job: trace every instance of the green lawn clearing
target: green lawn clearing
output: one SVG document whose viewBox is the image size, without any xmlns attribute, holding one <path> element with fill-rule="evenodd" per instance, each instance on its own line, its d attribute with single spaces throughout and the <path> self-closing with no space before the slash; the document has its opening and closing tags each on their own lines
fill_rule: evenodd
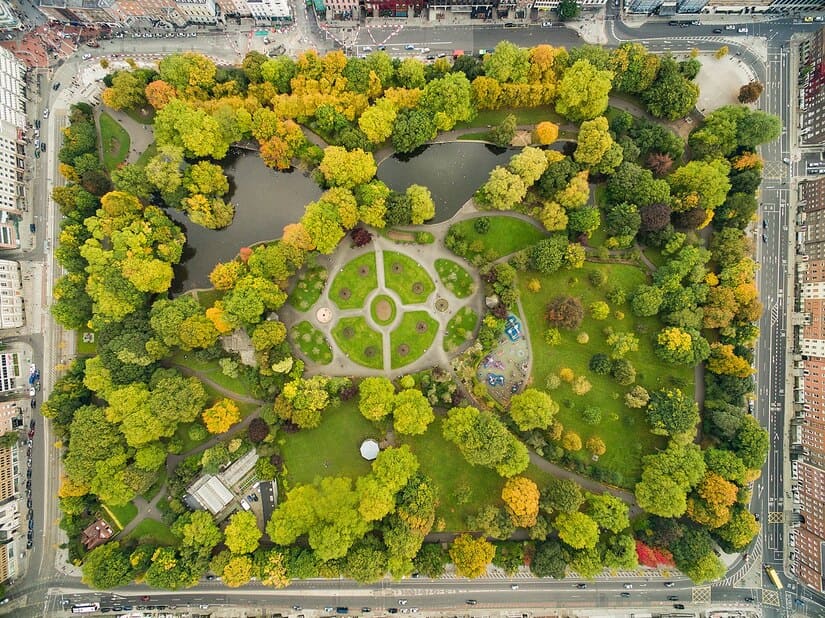
<svg viewBox="0 0 825 618">
<path fill-rule="evenodd" d="M 354 478 L 367 474 L 371 468 L 371 464 L 360 456 L 359 448 L 363 440 L 367 438 L 379 439 L 383 437 L 374 424 L 363 417 L 358 410 L 356 400 L 350 400 L 337 407 L 328 409 L 323 413 L 321 424 L 316 429 L 306 429 L 290 434 L 279 434 L 278 440 L 284 460 L 286 478 L 290 486 L 312 483 L 316 477 L 332 476 L 347 476 Z"/>
<path fill-rule="evenodd" d="M 199 418 L 195 422 L 179 424 L 174 435 L 182 444 L 182 452 L 184 455 L 188 453 L 213 437 L 211 434 L 206 433 L 202 439 L 198 440 L 192 440 L 189 435 L 189 430 L 195 423 L 202 425 Z"/>
<path fill-rule="evenodd" d="M 327 270 L 318 266 L 301 272 L 296 276 L 296 284 L 289 296 L 288 301 L 296 310 L 303 312 L 311 308 L 317 301 L 324 289 L 327 279 Z"/>
<path fill-rule="evenodd" d="M 133 540 L 137 542 L 163 546 L 175 546 L 179 543 L 179 539 L 173 534 L 169 526 L 159 521 L 150 518 L 146 518 L 140 522 L 128 536 L 128 540 Z"/>
<path fill-rule="evenodd" d="M 475 230 L 474 223 L 475 219 L 464 220 L 453 225 L 450 229 L 459 231 L 465 240 L 468 250 L 466 258 L 491 251 L 498 257 L 502 257 L 531 246 L 546 236 L 545 232 L 529 222 L 518 218 L 504 215 L 492 215 L 487 217 L 490 224 L 489 230 L 482 235 Z"/>
<path fill-rule="evenodd" d="M 199 303 L 204 309 L 208 309 L 214 305 L 215 301 L 219 300 L 224 296 L 224 292 L 214 289 L 210 289 L 208 290 L 201 290 L 194 292 L 195 296 Z"/>
<path fill-rule="evenodd" d="M 431 345 L 438 331 L 439 325 L 437 321 L 430 317 L 427 311 L 412 311 L 404 313 L 397 328 L 390 333 L 391 353 L 391 367 L 394 369 L 408 365 L 419 358 Z"/>
<path fill-rule="evenodd" d="M 99 125 L 101 138 L 101 142 L 102 157 L 104 165 L 109 171 L 113 170 L 126 160 L 129 152 L 130 144 L 130 139 L 127 131 L 113 118 L 105 112 L 101 112 L 99 118 Z"/>
<path fill-rule="evenodd" d="M 121 530 L 134 519 L 138 511 L 136 506 L 131 502 L 121 506 L 100 505 L 112 521 L 107 522 Z"/>
<path fill-rule="evenodd" d="M 397 312 L 396 305 L 392 298 L 384 294 L 375 296 L 371 303 L 370 310 L 371 316 L 374 322 L 381 326 L 386 326 L 390 324 L 394 321 Z"/>
<path fill-rule="evenodd" d="M 545 388 L 549 374 L 558 374 L 563 367 L 571 368 L 576 376 L 584 375 L 593 386 L 587 394 L 580 396 L 573 393 L 570 385 L 564 383 L 550 394 L 560 406 L 558 420 L 568 429 L 579 434 L 583 442 L 597 434 L 605 443 L 608 451 L 595 462 L 591 461 L 590 454 L 584 449 L 574 455 L 581 463 L 593 466 L 608 474 L 613 483 L 630 488 L 639 479 L 641 456 L 665 445 L 664 440 L 650 433 L 643 410 L 634 410 L 624 406 L 623 397 L 633 386 L 619 386 L 611 376 L 598 375 L 589 369 L 590 358 L 597 353 L 610 353 L 603 330 L 608 326 L 617 331 L 633 332 L 639 337 L 639 350 L 625 356 L 635 366 L 637 373 L 636 383 L 650 390 L 677 385 L 689 394 L 693 394 L 693 367 L 664 365 L 653 353 L 653 338 L 662 326 L 657 318 L 638 318 L 632 314 L 627 303 L 622 306 L 611 306 L 611 315 L 604 321 L 595 321 L 586 310 L 592 302 L 603 300 L 610 304 L 605 295 L 614 286 L 622 287 L 629 295 L 636 286 L 646 280 L 646 273 L 632 265 L 587 263 L 583 269 L 571 271 L 563 270 L 547 276 L 526 273 L 520 276 L 521 300 L 529 330 L 532 354 L 532 371 L 534 386 Z M 543 340 L 547 325 L 544 315 L 547 303 L 557 292 L 580 297 L 585 308 L 585 317 L 578 331 L 561 331 L 562 343 L 551 347 Z M 589 406 L 596 406 L 602 411 L 602 421 L 596 426 L 587 425 L 581 418 L 582 411 Z M 587 275 L 597 268 L 607 274 L 607 283 L 600 289 L 594 288 Z M 535 294 L 527 289 L 527 281 L 537 277 L 541 283 L 541 291 Z M 579 332 L 586 332 L 590 338 L 586 344 L 579 343 L 576 338 Z"/>
<path fill-rule="evenodd" d="M 333 354 L 329 344 L 322 332 L 315 328 L 307 321 L 303 321 L 291 328 L 290 335 L 293 345 L 296 345 L 305 356 L 314 362 L 322 365 L 326 365 L 332 361 Z"/>
<path fill-rule="evenodd" d="M 460 265 L 454 261 L 446 259 L 437 259 L 435 262 L 435 268 L 442 284 L 458 298 L 465 298 L 469 296 L 474 292 L 475 286 L 472 276 Z"/>
<path fill-rule="evenodd" d="M 456 446 L 443 438 L 441 427 L 442 418 L 437 417 L 424 434 L 419 436 L 399 436 L 402 442 L 409 445 L 420 462 L 420 471 L 433 479 L 438 488 L 439 505 L 436 516 L 444 519 L 447 531 L 456 532 L 466 530 L 465 518 L 486 504 L 499 503 L 499 498 L 504 481 L 493 469 L 477 466 L 472 466 L 466 461 Z M 460 494 L 464 495 L 463 499 L 455 499 Z"/>
<path fill-rule="evenodd" d="M 130 118 L 141 124 L 149 125 L 154 124 L 154 120 L 156 111 L 153 107 L 147 105 L 147 107 L 139 109 L 129 109 L 124 111 Z"/>
<path fill-rule="evenodd" d="M 249 392 L 249 387 L 244 380 L 239 377 L 232 377 L 225 375 L 218 361 L 216 360 L 204 361 L 198 360 L 194 353 L 188 352 L 178 351 L 171 358 L 172 363 L 178 365 L 188 368 L 198 373 L 198 377 L 202 377 L 232 392 L 245 395 Z"/>
<path fill-rule="evenodd" d="M 76 332 L 76 346 L 78 355 L 83 356 L 93 356 L 97 353 L 96 342 L 96 337 L 95 333 L 91 331 L 80 330 Z M 91 341 L 84 341 L 84 336 L 91 335 Z"/>
<path fill-rule="evenodd" d="M 517 125 L 532 125 L 544 121 L 548 121 L 560 124 L 566 122 L 553 110 L 552 106 L 540 106 L 529 108 L 509 108 L 494 110 L 483 110 L 478 112 L 471 121 L 457 123 L 454 129 L 460 129 L 480 127 L 493 127 L 501 124 L 506 117 L 511 114 L 515 115 Z"/>
<path fill-rule="evenodd" d="M 136 165 L 140 167 L 145 167 L 149 160 L 157 154 L 157 146 L 153 141 L 140 155 L 136 161 Z"/>
<path fill-rule="evenodd" d="M 383 336 L 371 328 L 363 317 L 356 316 L 341 318 L 332 330 L 333 337 L 338 345 L 348 356 L 353 361 L 369 368 L 383 369 Z"/>
<path fill-rule="evenodd" d="M 466 341 L 471 339 L 478 321 L 478 317 L 475 311 L 469 307 L 462 307 L 449 321 L 447 325 L 443 340 L 443 347 L 445 351 L 449 352 L 459 347 Z"/>
<path fill-rule="evenodd" d="M 427 271 L 414 260 L 406 255 L 391 251 L 384 251 L 383 255 L 385 282 L 386 287 L 396 292 L 404 304 L 423 304 L 435 289 L 435 285 Z"/>
<path fill-rule="evenodd" d="M 335 273 L 329 292 L 329 298 L 341 309 L 351 309 L 363 307 L 367 295 L 377 287 L 376 262 L 374 253 L 370 252 L 353 259 L 344 266 L 339 273 Z"/>
</svg>

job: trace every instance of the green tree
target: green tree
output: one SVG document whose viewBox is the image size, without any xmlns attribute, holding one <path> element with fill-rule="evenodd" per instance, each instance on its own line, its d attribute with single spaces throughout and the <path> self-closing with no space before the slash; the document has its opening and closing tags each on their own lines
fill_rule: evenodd
<svg viewBox="0 0 825 618">
<path fill-rule="evenodd" d="M 239 511 L 230 517 L 229 522 L 224 531 L 225 535 L 225 545 L 235 554 L 243 554 L 252 553 L 258 546 L 262 533 L 258 527 L 255 515 L 249 511 Z"/>
<path fill-rule="evenodd" d="M 599 495 L 592 494 L 588 496 L 587 501 L 586 513 L 594 520 L 601 529 L 608 530 L 617 534 L 630 526 L 628 514 L 628 505 L 618 498 L 607 493 Z"/>
<path fill-rule="evenodd" d="M 367 377 L 360 383 L 359 388 L 360 397 L 359 402 L 359 409 L 363 416 L 369 420 L 376 421 L 381 419 L 391 413 L 395 397 L 395 388 L 391 381 L 387 378 L 378 376 L 379 377 Z"/>
<path fill-rule="evenodd" d="M 552 577 L 555 579 L 563 579 L 565 575 L 567 564 L 561 544 L 555 540 L 548 540 L 536 545 L 534 556 L 530 564 L 531 572 L 538 577 Z"/>
<path fill-rule="evenodd" d="M 631 303 L 631 308 L 634 314 L 638 316 L 645 317 L 654 316 L 659 312 L 664 296 L 662 291 L 659 287 L 641 284 L 634 291 Z"/>
<path fill-rule="evenodd" d="M 647 409 L 647 419 L 653 434 L 674 436 L 695 431 L 700 419 L 699 415 L 698 406 L 692 397 L 688 397 L 679 389 L 661 389 L 651 393 Z"/>
<path fill-rule="evenodd" d="M 437 134 L 437 129 L 433 117 L 422 110 L 418 108 L 410 110 L 403 110 L 398 113 L 392 132 L 392 145 L 397 152 L 406 153 L 411 152 L 434 138 Z"/>
<path fill-rule="evenodd" d="M 597 523 L 589 516 L 580 512 L 563 513 L 557 516 L 554 523 L 561 541 L 575 549 L 592 548 L 596 546 L 599 536 L 599 531 Z"/>
<path fill-rule="evenodd" d="M 650 87 L 642 93 L 642 99 L 653 116 L 670 120 L 675 120 L 688 114 L 694 107 L 698 99 L 699 91 L 698 87 L 682 75 L 677 62 L 673 58 L 666 56 L 661 60 L 659 70 L 655 79 Z"/>
<path fill-rule="evenodd" d="M 583 503 L 585 499 L 580 487 L 573 481 L 568 479 L 552 478 L 542 490 L 540 503 L 542 508 L 549 513 L 556 511 L 571 513 L 577 511 Z"/>
<path fill-rule="evenodd" d="M 476 199 L 482 204 L 498 210 L 510 210 L 524 199 L 527 189 L 521 177 L 502 166 L 497 166 L 490 173 L 488 180 L 476 193 Z"/>
<path fill-rule="evenodd" d="M 424 433 L 429 425 L 435 419 L 432 407 L 427 399 L 419 389 L 409 389 L 400 391 L 395 397 L 393 404 L 394 429 L 398 434 L 413 435 L 419 435 Z"/>
<path fill-rule="evenodd" d="M 351 151 L 337 146 L 329 146 L 324 151 L 324 155 L 319 168 L 327 183 L 332 186 L 351 188 L 357 185 L 369 182 L 375 174 L 377 168 L 372 154 L 359 149 Z"/>
<path fill-rule="evenodd" d="M 178 518 L 173 527 L 173 532 L 180 538 L 183 545 L 207 552 L 209 552 L 223 540 L 223 535 L 209 512 L 205 511 L 196 511 L 185 514 Z"/>
<path fill-rule="evenodd" d="M 108 589 L 117 588 L 131 582 L 133 577 L 133 572 L 128 555 L 120 549 L 120 542 L 112 541 L 94 549 L 87 554 L 84 560 L 82 570 L 82 582 L 96 589 Z"/>
<path fill-rule="evenodd" d="M 526 447 L 511 434 L 497 418 L 488 412 L 481 412 L 473 407 L 451 408 L 442 425 L 442 431 L 445 439 L 454 443 L 468 462 L 473 465 L 481 465 L 495 468 L 502 476 L 509 477 L 523 472 L 529 463 Z"/>
<path fill-rule="evenodd" d="M 530 65 L 530 50 L 516 45 L 508 41 L 500 41 L 492 52 L 485 54 L 482 61 L 485 75 L 501 83 L 523 83 L 527 82 Z"/>
<path fill-rule="evenodd" d="M 548 394 L 533 388 L 528 388 L 523 393 L 514 395 L 511 399 L 509 413 L 519 430 L 524 431 L 535 429 L 545 429 L 549 426 L 559 409 L 558 405 Z"/>
<path fill-rule="evenodd" d="M 426 187 L 416 184 L 412 184 L 406 189 L 405 194 L 409 200 L 411 208 L 411 223 L 414 225 L 419 225 L 435 216 L 435 206 L 430 191 Z"/>
<path fill-rule="evenodd" d="M 611 88 L 613 75 L 610 71 L 598 69 L 587 60 L 582 59 L 577 61 L 566 70 L 558 86 L 556 104 L 556 111 L 570 120 L 576 122 L 592 119 L 603 114 L 607 107 L 608 101 L 608 94 Z"/>
<path fill-rule="evenodd" d="M 580 14 L 581 10 L 577 1 L 578 0 L 561 0 L 558 6 L 557 11 L 559 18 L 563 21 L 568 21 L 576 19 Z"/>
</svg>

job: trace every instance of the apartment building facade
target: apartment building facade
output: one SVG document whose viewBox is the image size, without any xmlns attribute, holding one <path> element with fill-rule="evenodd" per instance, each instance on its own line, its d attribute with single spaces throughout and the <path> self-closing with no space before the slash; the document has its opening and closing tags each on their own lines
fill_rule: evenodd
<svg viewBox="0 0 825 618">
<path fill-rule="evenodd" d="M 25 172 L 25 139 L 26 115 L 25 66 L 17 60 L 10 51 L 0 47 L 0 249 L 16 249 L 20 247 L 19 232 L 19 223 L 25 204 L 24 176 Z"/>
</svg>

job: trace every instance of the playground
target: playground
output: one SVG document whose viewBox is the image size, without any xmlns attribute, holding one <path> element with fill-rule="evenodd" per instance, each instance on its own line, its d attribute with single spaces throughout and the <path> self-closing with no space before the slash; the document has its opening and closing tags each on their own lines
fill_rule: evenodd
<svg viewBox="0 0 825 618">
<path fill-rule="evenodd" d="M 479 381 L 485 383 L 491 396 L 503 405 L 507 405 L 512 396 L 522 391 L 529 374 L 529 343 L 525 337 L 521 320 L 511 312 L 507 318 L 504 332 L 498 340 L 494 349 L 480 361 L 477 371 L 477 377 Z"/>
</svg>

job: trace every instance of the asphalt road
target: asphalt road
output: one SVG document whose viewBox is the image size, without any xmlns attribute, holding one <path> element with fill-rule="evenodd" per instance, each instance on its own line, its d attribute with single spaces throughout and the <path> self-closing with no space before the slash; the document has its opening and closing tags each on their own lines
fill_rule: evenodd
<svg viewBox="0 0 825 618">
<path fill-rule="evenodd" d="M 688 581 L 678 581 L 672 590 L 638 580 L 628 599 L 621 598 L 621 582 L 614 580 L 589 583 L 587 590 L 576 590 L 570 581 L 518 580 L 519 591 L 510 590 L 510 581 L 407 580 L 373 587 L 360 587 L 348 581 L 297 582 L 284 591 L 266 591 L 250 587 L 228 591 L 218 582 L 207 582 L 187 592 L 164 593 L 133 585 L 123 592 L 126 600 L 105 595 L 104 603 L 138 606 L 144 593 L 151 596 L 150 604 L 183 605 L 241 603 L 277 608 L 338 606 L 382 608 L 396 605 L 398 598 L 409 598 L 409 606 L 430 609 L 458 607 L 471 598 L 479 602 L 478 608 L 598 607 L 633 608 L 664 608 L 672 604 L 666 597 L 673 594 L 690 609 L 694 590 Z M 788 213 L 781 207 L 788 202 L 788 176 L 793 171 L 780 163 L 789 152 L 788 134 L 784 131 L 781 139 L 761 149 L 767 164 L 759 219 L 767 221 L 765 244 L 757 231 L 758 256 L 760 261 L 759 284 L 765 309 L 760 325 L 762 333 L 757 350 L 758 400 L 755 415 L 771 434 L 771 457 L 754 489 L 754 509 L 767 526 L 762 538 L 765 561 L 781 568 L 784 543 L 781 525 L 767 525 L 769 512 L 784 508 L 783 467 L 786 447 L 782 438 L 786 337 L 785 275 L 788 256 Z M 744 35 L 713 35 L 711 25 L 675 30 L 662 21 L 634 29 L 608 20 L 606 31 L 612 44 L 625 40 L 641 41 L 654 51 L 716 50 L 723 43 L 740 52 L 766 86 L 762 101 L 765 110 L 780 116 L 785 127 L 791 127 L 790 77 L 786 43 L 792 33 L 818 27 L 781 20 L 769 23 L 747 23 L 751 35 L 765 36 L 768 42 L 768 64 L 763 65 Z M 56 610 L 64 600 L 88 600 L 101 594 L 87 592 L 77 579 L 56 575 L 54 568 L 56 543 L 58 461 L 39 411 L 33 472 L 34 486 L 44 488 L 35 494 L 35 546 L 28 572 L 16 587 L 18 593 L 28 593 L 27 609 L 17 608 L 16 615 L 40 615 L 45 605 Z M 566 28 L 522 28 L 446 26 L 439 28 L 380 28 L 340 34 L 360 53 L 364 46 L 384 45 L 402 55 L 406 44 L 430 48 L 432 53 L 486 49 L 505 39 L 527 46 L 545 42 L 569 47 L 582 43 L 578 34 Z M 238 58 L 236 51 L 227 48 L 225 35 L 200 36 L 196 39 L 116 39 L 93 51 L 96 56 L 114 53 L 141 54 L 165 53 L 195 48 L 229 60 Z M 55 223 L 48 215 L 47 194 L 50 186 L 41 179 L 58 180 L 55 151 L 57 125 L 65 120 L 59 112 L 47 123 L 49 152 L 36 163 L 35 174 L 40 174 L 32 207 L 50 224 L 39 226 L 36 250 L 25 257 L 35 260 L 44 258 L 43 237 L 49 237 L 54 247 Z M 45 339 L 35 335 L 31 341 L 40 367 L 55 366 L 61 332 L 47 327 Z M 714 606 L 746 607 L 745 598 L 759 592 L 718 586 L 711 591 Z M 53 81 L 69 82 L 80 61 L 71 59 L 56 71 Z M 46 97 L 55 97 L 46 82 Z M 311 23 L 301 24 L 309 36 Z M 42 103 L 33 112 L 40 118 Z"/>
</svg>

